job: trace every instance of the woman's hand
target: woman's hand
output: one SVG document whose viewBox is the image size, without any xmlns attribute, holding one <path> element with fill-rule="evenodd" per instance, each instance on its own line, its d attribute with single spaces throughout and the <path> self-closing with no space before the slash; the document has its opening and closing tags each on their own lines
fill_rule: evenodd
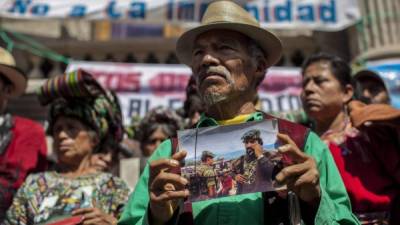
<svg viewBox="0 0 400 225">
<path fill-rule="evenodd" d="M 117 220 L 114 216 L 105 213 L 100 210 L 101 209 L 95 208 L 83 208 L 75 210 L 72 213 L 73 216 L 77 216 L 81 215 L 83 218 L 83 220 L 81 224 L 86 225 L 116 225 L 118 221 Z"/>
<path fill-rule="evenodd" d="M 186 156 L 186 151 L 179 151 L 172 156 L 172 159 L 161 159 L 150 162 L 150 179 L 149 177 L 148 187 L 150 199 L 150 219 L 152 224 L 163 224 L 170 220 L 178 206 L 178 200 L 183 199 L 189 196 L 189 190 L 184 187 L 189 183 L 186 179 L 175 173 L 170 171 L 180 169 L 179 161 L 183 160 Z"/>
<path fill-rule="evenodd" d="M 300 199 L 309 204 L 314 206 L 318 206 L 320 201 L 321 196 L 321 192 L 319 184 L 319 173 L 316 162 L 313 157 L 307 155 L 297 147 L 293 140 L 287 135 L 283 134 L 278 134 L 277 136 L 279 140 L 282 144 L 277 150 L 284 156 L 282 157 L 287 157 L 291 160 L 291 164 L 282 169 L 276 176 L 276 181 L 281 184 L 286 184 L 289 190 L 294 191 Z"/>
</svg>

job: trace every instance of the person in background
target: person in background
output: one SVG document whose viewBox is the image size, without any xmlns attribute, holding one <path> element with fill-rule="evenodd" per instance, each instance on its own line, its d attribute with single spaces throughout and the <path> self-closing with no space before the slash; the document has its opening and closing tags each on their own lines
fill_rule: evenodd
<svg viewBox="0 0 400 225">
<path fill-rule="evenodd" d="M 98 84 L 91 75 L 81 70 L 50 79 L 42 86 L 39 92 L 39 98 L 42 104 L 50 104 L 48 132 L 53 136 L 53 146 L 57 156 L 57 167 L 54 171 L 50 171 L 29 175 L 16 194 L 12 204 L 7 213 L 4 223 L 6 225 L 17 224 L 21 225 L 46 224 L 61 222 L 72 224 L 90 224 L 94 225 L 109 224 L 115 224 L 128 198 L 129 190 L 125 183 L 119 178 L 108 173 L 100 172 L 93 168 L 90 161 L 93 154 L 101 152 L 105 146 L 112 147 L 121 141 L 123 135 L 121 113 L 115 102 L 112 101 L 111 95 Z"/>
<path fill-rule="evenodd" d="M 371 70 L 362 70 L 353 75 L 355 90 L 355 95 L 356 99 L 361 101 L 367 104 L 374 104 L 378 103 L 383 104 L 390 104 L 390 96 L 386 85 L 383 79 L 375 72 Z"/>
<path fill-rule="evenodd" d="M 360 102 L 352 100 L 353 94 L 353 88 L 351 78 L 351 70 L 348 64 L 340 58 L 330 54 L 321 53 L 310 56 L 302 65 L 303 89 L 301 96 L 304 108 L 309 117 L 314 121 L 314 130 L 329 147 L 343 180 L 352 203 L 353 210 L 363 224 L 388 224 L 390 220 L 392 225 L 399 224 L 400 206 L 398 199 L 400 195 L 400 153 L 399 149 L 400 111 L 395 109 L 388 105 L 380 104 L 366 105 Z"/>
<path fill-rule="evenodd" d="M 205 109 L 204 103 L 202 102 L 196 82 L 195 77 L 192 75 L 189 80 L 188 84 L 186 88 L 186 98 L 184 102 L 184 106 L 183 107 L 184 113 L 183 117 L 186 119 L 185 124 L 185 128 L 191 128 L 197 123 L 200 118 L 201 113 L 203 113 Z"/>
<path fill-rule="evenodd" d="M 135 135 L 136 135 L 135 139 L 139 141 L 141 150 L 144 157 L 148 158 L 163 141 L 171 137 L 176 136 L 176 131 L 183 128 L 182 122 L 182 118 L 176 113 L 170 109 L 166 109 L 162 107 L 157 107 L 148 112 L 145 117 L 141 120 Z"/>
<path fill-rule="evenodd" d="M 27 85 L 27 76 L 16 67 L 15 61 L 11 54 L 4 49 L 0 47 L 0 223 L 4 219 L 6 211 L 12 202 L 13 197 L 15 193 L 24 181 L 27 175 L 31 173 L 44 171 L 47 167 L 48 163 L 46 159 L 47 151 L 45 133 L 43 127 L 38 123 L 23 117 L 15 116 L 7 113 L 7 104 L 9 99 L 13 97 L 17 97 L 23 94 Z"/>
<path fill-rule="evenodd" d="M 127 205 L 119 222 L 120 225 L 159 224 L 205 224 L 209 225 L 224 224 L 315 224 L 319 225 L 326 224 L 358 224 L 357 218 L 351 213 L 350 204 L 346 191 L 331 155 L 326 146 L 317 135 L 300 125 L 284 120 L 277 119 L 277 124 L 280 132 L 277 137 L 281 144 L 278 151 L 293 160 L 274 178 L 277 182 L 288 187 L 291 192 L 291 199 L 297 199 L 301 210 L 290 210 L 291 202 L 275 192 L 258 192 L 184 204 L 183 200 L 190 195 L 187 184 L 188 180 L 176 173 L 188 153 L 182 149 L 178 149 L 174 138 L 164 141 L 152 155 Z M 195 127 L 199 128 L 244 123 L 272 118 L 270 115 L 257 111 L 253 101 L 258 87 L 264 78 L 267 69 L 279 61 L 282 53 L 282 44 L 274 34 L 260 27 L 259 22 L 243 8 L 232 1 L 213 1 L 208 5 L 200 25 L 185 32 L 177 41 L 176 52 L 180 62 L 190 66 L 196 79 L 200 95 L 207 108 Z M 227 139 L 220 142 L 231 141 Z"/>
</svg>

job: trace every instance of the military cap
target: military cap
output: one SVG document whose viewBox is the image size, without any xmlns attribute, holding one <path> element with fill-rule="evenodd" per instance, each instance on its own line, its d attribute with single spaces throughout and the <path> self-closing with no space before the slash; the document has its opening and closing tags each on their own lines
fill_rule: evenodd
<svg viewBox="0 0 400 225">
<path fill-rule="evenodd" d="M 243 134 L 244 135 L 240 138 L 244 141 L 250 139 L 261 139 L 260 135 L 260 131 L 256 129 L 252 129 L 254 130 L 250 130 Z"/>
<path fill-rule="evenodd" d="M 201 159 L 203 161 L 207 158 L 205 157 L 209 157 L 214 158 L 215 156 L 216 155 L 211 152 L 207 150 L 206 150 L 202 152 Z"/>
</svg>

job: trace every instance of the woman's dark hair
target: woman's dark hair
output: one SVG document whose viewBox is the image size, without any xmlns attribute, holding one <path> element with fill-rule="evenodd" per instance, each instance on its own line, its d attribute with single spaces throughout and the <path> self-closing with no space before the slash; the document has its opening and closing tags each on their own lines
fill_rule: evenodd
<svg viewBox="0 0 400 225">
<path fill-rule="evenodd" d="M 317 53 L 310 56 L 306 59 L 302 66 L 301 72 L 303 76 L 305 71 L 311 64 L 318 62 L 323 61 L 329 62 L 331 70 L 332 73 L 335 77 L 340 83 L 343 89 L 348 84 L 352 85 L 351 70 L 351 69 L 348 63 L 346 62 L 341 58 L 335 55 L 327 53 L 321 53 Z"/>
</svg>

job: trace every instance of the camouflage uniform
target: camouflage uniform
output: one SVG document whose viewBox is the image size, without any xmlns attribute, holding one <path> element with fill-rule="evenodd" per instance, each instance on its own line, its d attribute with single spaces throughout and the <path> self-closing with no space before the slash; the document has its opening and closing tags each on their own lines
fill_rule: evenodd
<svg viewBox="0 0 400 225">
<path fill-rule="evenodd" d="M 213 158 L 216 156 L 211 152 L 207 150 L 206 150 L 202 152 L 201 159 L 202 163 L 198 167 L 196 173 L 196 180 L 200 190 L 199 189 L 199 194 L 202 195 L 209 195 L 208 191 L 210 187 L 214 187 L 215 190 L 217 190 L 217 174 L 213 167 L 207 164 L 206 163 L 206 159 L 209 157 Z"/>
<path fill-rule="evenodd" d="M 208 194 L 207 193 L 208 188 L 214 186 L 216 189 L 217 187 L 217 174 L 213 167 L 202 163 L 198 168 L 198 175 L 204 179 L 201 179 L 202 185 L 201 183 L 202 190 L 200 191 L 204 194 Z"/>
</svg>

